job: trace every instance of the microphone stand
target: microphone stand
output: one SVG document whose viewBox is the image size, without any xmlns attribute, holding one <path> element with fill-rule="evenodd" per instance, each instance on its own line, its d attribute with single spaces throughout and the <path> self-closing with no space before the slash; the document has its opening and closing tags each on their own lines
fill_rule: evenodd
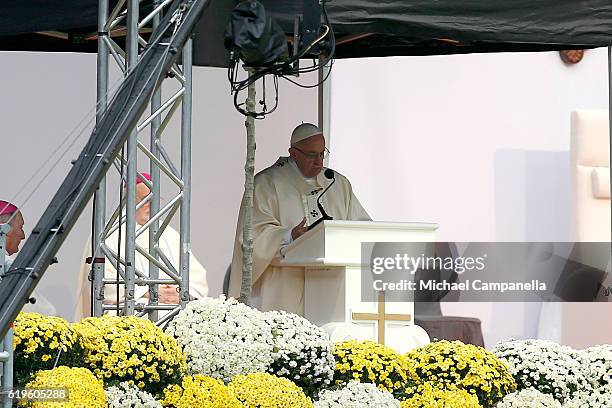
<svg viewBox="0 0 612 408">
<path fill-rule="evenodd" d="M 309 231 L 315 227 L 323 221 L 328 220 L 333 220 L 333 217 L 329 216 L 325 211 L 320 201 L 322 197 L 335 182 L 336 181 L 334 172 L 330 169 L 327 169 L 324 174 L 326 178 L 333 180 L 324 190 L 319 196 L 317 200 L 317 204 L 318 208 L 322 215 L 321 217 L 308 227 L 307 231 Z"/>
</svg>

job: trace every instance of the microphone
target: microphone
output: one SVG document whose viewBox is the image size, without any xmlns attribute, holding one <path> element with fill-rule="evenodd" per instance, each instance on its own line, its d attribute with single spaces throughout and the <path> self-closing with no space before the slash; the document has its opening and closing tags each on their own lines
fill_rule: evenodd
<svg viewBox="0 0 612 408">
<path fill-rule="evenodd" d="M 335 182 L 336 180 L 334 171 L 330 169 L 325 169 L 324 176 L 328 179 L 332 180 L 332 181 L 319 196 L 317 200 L 317 204 L 318 208 L 322 215 L 319 219 L 309 226 L 307 230 L 311 230 L 313 228 L 321 222 L 325 220 L 333 220 L 333 217 L 329 216 L 325 211 L 320 201 L 322 197 Z"/>
</svg>

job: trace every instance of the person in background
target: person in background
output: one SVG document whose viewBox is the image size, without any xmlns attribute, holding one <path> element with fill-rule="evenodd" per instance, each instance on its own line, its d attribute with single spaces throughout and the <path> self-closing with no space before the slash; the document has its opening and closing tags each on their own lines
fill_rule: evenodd
<svg viewBox="0 0 612 408">
<path fill-rule="evenodd" d="M 189 268 L 190 294 L 192 298 L 205 298 L 208 294 L 207 271 L 194 255 L 190 252 Z M 180 234 L 168 224 L 159 239 L 159 249 L 176 269 L 179 270 L 180 243 Z M 85 278 L 81 292 L 81 312 L 75 316 L 76 320 L 90 315 L 90 283 L 87 279 L 92 266 L 84 262 L 81 275 Z M 179 304 L 178 285 L 163 284 L 158 286 L 159 290 L 159 303 L 166 304 Z M 136 210 L 136 218 L 137 228 L 147 223 L 150 218 L 150 204 L 148 201 Z M 117 284 L 106 284 L 104 290 L 105 304 L 117 304 Z M 136 270 L 148 276 L 149 268 L 149 260 L 143 255 L 136 251 L 135 258 L 135 266 Z M 136 187 L 136 202 L 139 203 L 150 195 L 150 190 L 140 177 L 138 177 Z M 147 303 L 149 297 L 148 286 L 135 286 L 135 300 L 139 303 Z M 145 250 L 149 252 L 149 230 L 147 229 L 136 238 L 136 244 Z M 105 240 L 105 244 L 116 253 L 119 242 L 119 231 L 117 230 Z M 106 258 L 105 265 L 105 279 L 116 279 L 117 273 L 111 262 Z M 124 296 L 124 285 L 119 284 L 119 294 L 120 304 Z M 124 225 L 121 236 L 122 253 L 125 243 L 125 226 Z M 170 279 L 163 271 L 159 270 L 159 279 Z M 141 173 L 146 180 L 150 181 L 152 177 L 147 173 Z M 91 244 L 87 243 L 86 253 L 91 254 Z M 100 258 L 104 255 L 96 255 Z"/>
<path fill-rule="evenodd" d="M 25 238 L 25 233 L 23 228 L 25 223 L 24 218 L 18 207 L 8 201 L 0 200 L 0 224 L 8 224 L 10 228 L 6 236 L 5 252 L 7 256 L 5 266 L 5 272 L 9 269 L 13 262 L 14 256 L 18 253 L 20 244 Z M 34 303 L 30 302 L 25 304 L 22 311 L 27 312 L 33 312 L 40 313 L 44 315 L 57 316 L 57 311 L 53 304 L 38 292 L 34 289 L 30 298 Z"/>
</svg>

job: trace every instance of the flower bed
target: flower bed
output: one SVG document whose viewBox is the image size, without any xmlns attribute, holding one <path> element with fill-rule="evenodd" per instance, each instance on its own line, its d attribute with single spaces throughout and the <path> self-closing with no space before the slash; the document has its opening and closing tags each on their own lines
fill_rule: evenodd
<svg viewBox="0 0 612 408">
<path fill-rule="evenodd" d="M 444 386 L 455 386 L 477 396 L 481 405 L 487 407 L 492 406 L 507 394 L 516 390 L 516 385 L 507 365 L 494 355 L 481 347 L 464 344 L 459 341 L 443 341 L 434 342 L 405 354 L 412 365 L 421 383 L 431 382 Z"/>
<path fill-rule="evenodd" d="M 272 362 L 273 338 L 270 326 L 266 322 L 262 313 L 232 299 L 218 299 L 206 298 L 190 302 L 169 325 L 166 332 L 176 340 L 186 354 L 188 369 L 191 374 L 201 374 L 229 382 L 235 375 L 267 371 Z"/>
<path fill-rule="evenodd" d="M 411 394 L 407 398 L 401 402 L 401 408 L 480 408 L 481 406 L 476 395 L 469 392 L 454 385 L 441 383 L 437 384 L 430 382 L 426 382 L 411 390 Z"/>
<path fill-rule="evenodd" d="M 535 406 L 543 408 L 561 408 L 561 404 L 549 394 L 545 394 L 533 388 L 530 388 L 514 392 L 505 396 L 503 400 L 495 407 L 497 408 L 530 408 Z"/>
<path fill-rule="evenodd" d="M 118 385 L 109 387 L 105 391 L 107 400 L 108 408 L 162 408 L 162 404 L 158 401 L 149 393 L 128 382 L 123 382 Z"/>
<path fill-rule="evenodd" d="M 588 391 L 592 389 L 588 379 L 589 367 L 582 363 L 580 354 L 569 347 L 543 340 L 509 340 L 511 341 L 496 344 L 492 352 L 507 363 L 519 389 L 535 388 L 543 393 L 550 394 L 558 401 L 562 403 L 573 396 L 578 391 Z"/>
<path fill-rule="evenodd" d="M 376 384 L 380 388 L 390 392 L 400 399 L 406 388 L 416 384 L 415 373 L 404 357 L 388 347 L 371 341 L 346 341 L 335 344 L 333 352 L 336 363 L 334 378 L 335 384 L 341 384 L 353 381 Z"/>
<path fill-rule="evenodd" d="M 241 408 L 242 406 L 232 392 L 220 380 L 198 374 L 184 377 L 180 385 L 171 385 L 164 390 L 164 397 L 162 401 L 164 406 L 179 408 Z"/>
<path fill-rule="evenodd" d="M 279 408 L 313 408 L 312 402 L 297 385 L 285 378 L 277 377 L 267 373 L 254 373 L 245 375 L 238 375 L 229 383 L 228 388 L 245 407 L 252 408 L 266 408 L 270 407 Z"/>
<path fill-rule="evenodd" d="M 324 331 L 298 315 L 282 312 L 273 311 L 265 313 L 265 321 L 270 325 L 273 337 L 274 345 L 272 355 L 273 361 L 268 370 L 272 374 L 290 379 L 308 395 L 313 396 L 317 394 L 319 390 L 330 385 L 333 379 L 335 363 L 332 351 L 332 345 Z"/>
<path fill-rule="evenodd" d="M 601 387 L 612 385 L 612 345 L 600 345 L 581 350 L 579 352 L 584 369 L 585 368 L 588 381 L 593 389 L 597 389 Z"/>
<path fill-rule="evenodd" d="M 347 341 L 332 345 L 323 331 L 297 315 L 283 312 L 260 312 L 230 299 L 218 298 L 193 302 L 175 318 L 165 333 L 146 319 L 131 317 L 88 318 L 72 326 L 62 319 L 29 313 L 21 313 L 15 321 L 15 373 L 21 386 L 42 387 L 67 387 L 70 399 L 57 405 L 62 407 L 225 408 L 379 407 L 424 408 L 518 408 L 536 406 L 547 408 L 612 408 L 612 346 L 606 345 L 577 350 L 540 340 L 514 340 L 497 344 L 492 352 L 459 342 L 439 341 L 400 355 L 386 346 L 370 341 Z M 33 400 L 21 402 L 21 406 L 47 407 Z M 51 371 L 57 360 L 59 367 Z"/>
<path fill-rule="evenodd" d="M 45 391 L 57 388 L 58 390 L 65 389 L 68 394 L 68 400 L 59 400 L 56 402 L 50 402 L 43 399 L 38 400 L 34 399 L 19 405 L 37 408 L 42 408 L 55 405 L 64 408 L 107 408 L 106 395 L 103 386 L 103 382 L 95 377 L 91 371 L 85 368 L 76 368 L 60 366 L 52 370 L 41 370 L 36 373 L 32 381 L 28 383 L 26 387 L 33 390 L 39 389 Z"/>
<path fill-rule="evenodd" d="M 577 391 L 572 398 L 567 401 L 563 404 L 563 408 L 608 408 L 612 407 L 612 384 L 608 384 L 591 391 Z"/>
<path fill-rule="evenodd" d="M 85 352 L 84 360 L 86 364 L 98 378 L 103 379 L 107 386 L 116 385 L 124 381 L 128 381 L 155 395 L 161 392 L 166 385 L 178 382 L 186 368 L 185 357 L 181 350 L 174 340 L 151 322 L 147 320 L 133 316 L 120 317 L 114 316 L 105 316 L 98 318 L 87 318 L 74 325 L 74 329 Z"/>
<path fill-rule="evenodd" d="M 58 317 L 46 316 L 36 313 L 20 313 L 14 321 L 14 374 L 16 386 L 23 386 L 30 381 L 33 375 L 40 370 L 51 369 L 54 365 L 83 366 L 83 351 L 77 341 L 76 335 L 65 320 Z"/>
<path fill-rule="evenodd" d="M 352 381 L 347 384 L 337 389 L 324 391 L 319 394 L 319 399 L 314 403 L 315 408 L 333 408 L 340 407 L 363 408 L 400 408 L 400 402 L 394 398 L 391 393 L 382 390 L 372 383 L 361 383 Z"/>
</svg>

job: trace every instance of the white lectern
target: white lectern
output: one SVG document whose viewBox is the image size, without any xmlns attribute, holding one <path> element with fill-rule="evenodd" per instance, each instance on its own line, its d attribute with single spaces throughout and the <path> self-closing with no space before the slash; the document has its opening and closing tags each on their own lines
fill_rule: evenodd
<svg viewBox="0 0 612 408">
<path fill-rule="evenodd" d="M 348 339 L 370 339 L 390 346 L 400 351 L 404 351 L 417 330 L 408 330 L 413 324 L 413 302 L 384 302 L 383 298 L 376 302 L 363 302 L 361 298 L 362 251 L 361 242 L 434 242 L 437 224 L 429 223 L 411 223 L 356 221 L 324 221 L 285 248 L 285 258 L 279 261 L 280 265 L 305 267 L 305 316 L 309 321 L 326 329 L 334 341 Z M 416 338 L 412 340 L 414 344 L 422 341 Z"/>
</svg>

